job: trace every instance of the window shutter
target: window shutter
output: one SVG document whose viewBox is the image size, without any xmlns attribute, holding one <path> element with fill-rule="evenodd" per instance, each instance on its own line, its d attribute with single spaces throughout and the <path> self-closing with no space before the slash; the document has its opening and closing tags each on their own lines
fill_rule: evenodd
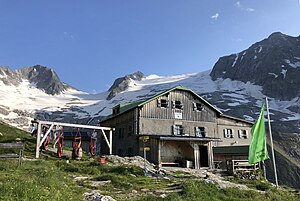
<svg viewBox="0 0 300 201">
<path fill-rule="evenodd" d="M 161 103 L 160 99 L 157 99 L 157 107 L 161 107 Z"/>
<path fill-rule="evenodd" d="M 193 111 L 196 111 L 197 109 L 197 105 L 194 101 L 193 103 Z"/>
<path fill-rule="evenodd" d="M 231 129 L 231 133 L 230 138 L 234 138 L 234 131 L 235 130 Z"/>
<path fill-rule="evenodd" d="M 174 110 L 175 106 L 175 101 L 172 101 L 172 107 Z"/>
<path fill-rule="evenodd" d="M 208 131 L 207 133 L 208 129 L 207 127 L 204 127 L 205 130 L 204 131 L 205 136 L 203 137 L 207 137 L 208 135 Z"/>
<path fill-rule="evenodd" d="M 242 134 L 241 130 L 238 130 L 238 138 L 242 138 Z"/>
<path fill-rule="evenodd" d="M 176 129 L 174 124 L 172 127 L 173 135 L 176 135 Z"/>
<path fill-rule="evenodd" d="M 227 134 L 227 130 L 225 129 L 223 129 L 224 138 L 228 138 Z"/>
</svg>

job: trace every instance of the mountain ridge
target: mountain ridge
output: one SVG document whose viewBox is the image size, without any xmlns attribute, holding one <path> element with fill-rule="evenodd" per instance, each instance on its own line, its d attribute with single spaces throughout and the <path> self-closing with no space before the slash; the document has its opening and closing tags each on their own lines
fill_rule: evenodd
<svg viewBox="0 0 300 201">
<path fill-rule="evenodd" d="M 252 45 L 247 49 L 235 54 L 221 57 L 216 63 L 213 68 L 211 74 L 210 74 L 213 80 L 220 78 L 224 79 L 228 78 L 244 82 L 250 82 L 259 85 L 263 87 L 263 93 L 267 96 L 281 100 L 290 100 L 300 95 L 300 81 L 298 78 L 300 74 L 300 36 L 294 37 L 283 34 L 279 32 L 275 32 L 267 38 Z"/>
<path fill-rule="evenodd" d="M 67 89 L 72 87 L 62 82 L 56 73 L 56 72 L 51 69 L 51 68 L 39 65 L 34 65 L 36 66 L 30 66 L 15 70 L 12 70 L 8 67 L 1 67 L 0 65 L 0 79 L 4 84 L 8 85 L 12 85 L 19 86 L 23 79 L 24 80 L 28 80 L 31 84 L 37 86 L 35 87 L 42 90 L 46 93 L 52 95 L 60 94 L 61 93 Z"/>
</svg>

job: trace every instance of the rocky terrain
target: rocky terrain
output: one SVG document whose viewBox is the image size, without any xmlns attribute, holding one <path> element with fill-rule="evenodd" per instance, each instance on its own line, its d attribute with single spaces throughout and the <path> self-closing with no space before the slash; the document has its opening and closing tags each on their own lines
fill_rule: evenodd
<svg viewBox="0 0 300 201">
<path fill-rule="evenodd" d="M 29 81 L 30 84 L 43 91 L 48 94 L 53 95 L 59 94 L 69 88 L 71 88 L 72 87 L 62 82 L 54 71 L 50 68 L 39 65 L 35 66 L 22 68 L 23 69 L 13 70 L 9 69 L 11 68 L 5 67 L 0 67 L 0 80 L 6 85 L 8 85 L 19 86 L 24 79 Z"/>
<path fill-rule="evenodd" d="M 254 44 L 249 48 L 238 53 L 227 56 L 221 57 L 214 66 L 210 74 L 213 80 L 230 78 L 228 79 L 241 81 L 246 83 L 249 82 L 262 86 L 262 92 L 267 96 L 281 100 L 291 100 L 296 97 L 299 97 L 300 93 L 300 81 L 299 77 L 300 71 L 300 37 L 294 37 L 283 34 L 279 32 L 277 32 L 270 35 L 268 38 Z"/>
</svg>

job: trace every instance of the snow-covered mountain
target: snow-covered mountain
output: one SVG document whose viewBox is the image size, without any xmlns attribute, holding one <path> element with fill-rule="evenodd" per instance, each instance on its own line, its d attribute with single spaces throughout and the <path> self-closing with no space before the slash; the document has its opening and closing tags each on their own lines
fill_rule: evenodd
<svg viewBox="0 0 300 201">
<path fill-rule="evenodd" d="M 282 133 L 294 133 L 296 137 L 300 131 L 300 100 L 299 96 L 300 68 L 297 61 L 300 56 L 300 48 L 299 37 L 292 37 L 279 33 L 274 33 L 269 37 L 253 45 L 248 49 L 238 53 L 220 58 L 212 70 L 199 73 L 168 76 L 148 75 L 138 72 L 116 79 L 111 88 L 106 92 L 95 94 L 89 94 L 78 90 L 62 82 L 51 68 L 40 66 L 27 67 L 19 70 L 12 70 L 7 67 L 0 67 L 0 119 L 13 125 L 23 128 L 28 127 L 30 121 L 33 117 L 44 120 L 61 121 L 79 123 L 97 124 L 100 119 L 104 118 L 112 113 L 112 107 L 119 104 L 148 98 L 162 91 L 178 85 L 192 89 L 226 114 L 246 119 L 252 121 L 257 118 L 260 107 L 264 97 L 268 96 L 270 101 L 271 118 L 276 131 Z M 279 141 L 281 136 L 277 135 L 277 140 Z"/>
<path fill-rule="evenodd" d="M 211 73 L 212 79 L 215 80 L 221 78 L 225 79 L 228 78 L 245 82 L 250 82 L 262 86 L 263 90 L 263 93 L 271 97 L 281 100 L 291 100 L 296 97 L 299 97 L 300 93 L 300 81 L 299 77 L 300 73 L 300 37 L 294 37 L 283 34 L 279 32 L 275 32 L 268 37 L 268 38 L 254 44 L 246 50 L 241 51 L 241 52 L 220 58 L 215 65 Z"/>
<path fill-rule="evenodd" d="M 98 119 L 107 116 L 111 114 L 111 108 L 118 104 L 148 98 L 160 92 L 175 86 L 180 85 L 190 88 L 201 95 L 224 112 L 250 120 L 255 119 L 258 111 L 257 107 L 260 107 L 262 101 L 265 96 L 262 92 L 262 87 L 248 82 L 235 81 L 228 78 L 224 79 L 221 78 L 213 81 L 210 75 L 210 71 L 199 73 L 170 76 L 161 76 L 155 75 L 143 76 L 135 79 L 135 74 L 125 76 L 123 80 L 118 79 L 122 86 L 126 85 L 125 89 L 116 84 L 109 91 L 98 94 L 88 94 L 70 87 L 55 95 L 48 94 L 42 89 L 37 88 L 35 84 L 26 79 L 21 79 L 17 85 L 12 84 L 8 85 L 0 81 L 0 117 L 4 120 L 12 124 L 18 124 L 26 127 L 27 121 L 23 116 L 32 118 L 38 115 L 39 119 L 45 119 L 59 121 L 70 121 L 74 118 L 74 121 Z M 276 121 L 300 121 L 300 115 L 296 110 L 300 104 L 300 99 L 297 97 L 289 101 L 281 101 L 274 98 L 270 98 L 270 107 L 274 116 Z M 112 97 L 111 91 L 115 91 Z"/>
</svg>

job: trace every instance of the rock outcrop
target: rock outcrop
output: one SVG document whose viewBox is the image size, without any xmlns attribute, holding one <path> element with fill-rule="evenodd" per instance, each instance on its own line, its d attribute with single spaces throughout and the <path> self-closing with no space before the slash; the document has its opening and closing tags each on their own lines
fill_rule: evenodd
<svg viewBox="0 0 300 201">
<path fill-rule="evenodd" d="M 213 80 L 217 80 L 219 78 L 235 80 L 241 81 L 246 83 L 248 82 L 263 86 L 263 93 L 268 96 L 281 100 L 290 100 L 300 95 L 300 37 L 294 37 L 283 34 L 279 32 L 277 32 L 270 35 L 268 38 L 254 44 L 246 50 L 238 53 L 227 56 L 221 57 L 214 66 L 210 74 Z"/>
<path fill-rule="evenodd" d="M 119 93 L 123 91 L 124 91 L 129 88 L 129 83 L 130 85 L 131 80 L 135 80 L 140 81 L 144 76 L 144 74 L 142 72 L 138 71 L 132 74 L 127 75 L 123 77 L 119 78 L 116 79 L 113 84 L 109 89 L 108 91 L 110 92 L 107 98 L 107 100 L 111 100 L 114 97 Z"/>
<path fill-rule="evenodd" d="M 10 85 L 19 86 L 22 81 L 24 80 L 28 80 L 30 84 L 34 85 L 37 88 L 42 90 L 46 93 L 52 95 L 59 94 L 68 88 L 70 88 L 70 86 L 66 84 L 61 81 L 56 73 L 50 68 L 44 66 L 36 65 L 36 66 L 21 68 L 23 69 L 13 70 L 9 69 L 11 68 L 5 67 L 0 67 L 0 80 L 6 85 Z"/>
</svg>

